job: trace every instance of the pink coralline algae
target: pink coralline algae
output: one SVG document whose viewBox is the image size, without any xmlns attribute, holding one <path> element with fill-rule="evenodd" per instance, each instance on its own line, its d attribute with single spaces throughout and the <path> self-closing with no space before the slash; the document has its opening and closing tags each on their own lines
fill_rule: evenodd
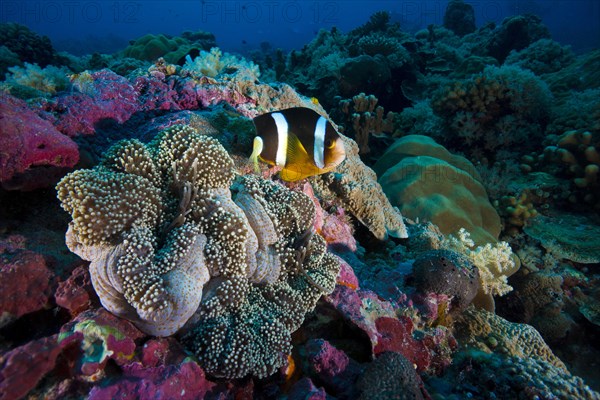
<svg viewBox="0 0 600 400">
<path fill-rule="evenodd" d="M 324 210 L 316 196 L 310 183 L 305 183 L 302 188 L 303 192 L 310 197 L 314 204 L 316 209 L 314 226 L 316 230 L 325 240 L 329 246 L 336 250 L 343 251 L 350 251 L 355 252 L 357 248 L 356 240 L 353 235 L 353 231 L 351 226 L 345 216 L 345 212 L 342 208 L 334 207 L 329 212 Z"/>
<path fill-rule="evenodd" d="M 419 372 L 439 372 L 451 363 L 451 353 L 457 346 L 455 338 L 442 328 L 437 328 L 422 330 L 416 335 L 415 322 L 407 316 L 398 316 L 396 306 L 377 297 L 374 293 L 367 290 L 354 290 L 350 287 L 345 285 L 338 285 L 332 294 L 325 298 L 327 302 L 335 308 L 340 315 L 347 323 L 363 332 L 369 338 L 371 349 L 371 356 L 376 356 L 387 351 L 393 351 L 401 354 L 415 364 Z M 420 312 L 415 309 L 416 314 Z"/>
<path fill-rule="evenodd" d="M 87 135 L 95 134 L 96 124 L 110 120 L 120 123 L 126 122 L 140 107 L 138 103 L 138 93 L 127 79 L 109 70 L 102 70 L 89 74 L 89 82 L 84 93 L 75 93 L 61 95 L 42 104 L 43 116 L 50 120 L 59 131 L 69 136 Z"/>
<path fill-rule="evenodd" d="M 90 392 L 88 399 L 93 400 L 128 398 L 149 399 L 202 399 L 215 384 L 206 380 L 204 372 L 196 362 L 187 359 L 180 365 L 162 365 L 154 367 L 148 367 L 138 363 L 127 364 L 123 369 L 123 376 L 115 382 L 105 387 L 96 386 Z"/>
<path fill-rule="evenodd" d="M 155 398 L 176 399 L 201 399 L 214 387 L 214 383 L 207 381 L 204 372 L 197 363 L 189 359 L 184 351 L 175 339 L 171 338 L 150 339 L 140 350 L 139 346 L 132 361 L 122 366 L 123 374 L 106 386 L 102 385 L 93 388 L 89 395 L 89 399 L 127 398 L 151 399 Z"/>
<path fill-rule="evenodd" d="M 336 279 L 336 284 L 346 286 L 352 289 L 359 289 L 359 282 L 352 268 L 349 264 L 339 257 L 337 257 L 340 264 L 340 271 Z"/>
<path fill-rule="evenodd" d="M 56 304 L 70 311 L 71 315 L 75 316 L 89 308 L 92 303 L 92 299 L 96 298 L 91 282 L 89 271 L 83 266 L 79 266 L 73 270 L 68 279 L 58 284 L 58 287 L 54 295 Z"/>
<path fill-rule="evenodd" d="M 3 94 L 0 98 L 0 140 L 3 144 L 0 153 L 0 185 L 6 189 L 33 190 L 55 182 L 63 169 L 72 167 L 79 161 L 79 153 L 77 145 L 70 139 L 55 129 L 50 122 L 44 120 L 30 110 L 25 102 L 7 94 Z"/>
<path fill-rule="evenodd" d="M 379 354 L 387 351 L 391 351 L 400 353 L 413 363 L 417 365 L 417 370 L 420 371 L 427 369 L 431 362 L 431 354 L 425 343 L 421 340 L 417 340 L 413 338 L 413 324 L 410 318 L 406 317 L 394 318 L 382 317 L 374 321 L 379 334 L 378 342 L 374 348 L 375 354 Z"/>
<path fill-rule="evenodd" d="M 0 400 L 20 399 L 24 396 L 37 385 L 44 375 L 53 370 L 55 366 L 56 360 L 62 349 L 57 342 L 56 335 L 35 340 L 0 355 Z"/>
<path fill-rule="evenodd" d="M 26 314 L 43 309 L 48 306 L 51 295 L 51 281 L 54 275 L 48 268 L 43 256 L 28 250 L 19 249 L 12 253 L 0 253 L 0 327 Z"/>
<path fill-rule="evenodd" d="M 317 381 L 323 384 L 327 390 L 337 394 L 340 398 L 354 398 L 353 387 L 354 383 L 361 374 L 362 370 L 359 364 L 355 361 L 351 359 L 342 351 L 331 345 L 328 341 L 321 339 L 313 339 L 308 341 L 304 347 L 308 364 L 305 368 L 310 376 Z"/>
<path fill-rule="evenodd" d="M 105 69 L 87 74 L 85 78 L 86 82 L 80 92 L 66 93 L 41 103 L 40 115 L 51 122 L 61 132 L 69 136 L 90 135 L 95 133 L 98 125 L 109 121 L 122 124 L 130 119 L 135 112 L 162 111 L 171 111 L 197 109 L 214 105 L 224 101 L 232 105 L 237 105 L 255 102 L 233 88 L 225 87 L 219 82 L 206 77 L 196 80 L 189 77 L 167 76 L 160 74 L 153 74 L 141 76 L 132 81 L 109 70 Z"/>
</svg>

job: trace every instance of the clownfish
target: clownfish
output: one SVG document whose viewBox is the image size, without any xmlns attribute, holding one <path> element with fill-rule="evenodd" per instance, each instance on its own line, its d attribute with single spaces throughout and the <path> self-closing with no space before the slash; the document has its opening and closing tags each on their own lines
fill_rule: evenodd
<svg viewBox="0 0 600 400">
<path fill-rule="evenodd" d="M 254 139 L 253 150 L 250 160 L 254 163 L 255 170 L 259 170 L 258 159 L 268 164 L 281 167 L 280 178 L 286 181 L 294 181 L 331 171 L 345 159 L 345 152 L 342 139 L 329 120 L 309 108 L 295 107 L 261 115 L 253 119 L 257 135 Z"/>
</svg>

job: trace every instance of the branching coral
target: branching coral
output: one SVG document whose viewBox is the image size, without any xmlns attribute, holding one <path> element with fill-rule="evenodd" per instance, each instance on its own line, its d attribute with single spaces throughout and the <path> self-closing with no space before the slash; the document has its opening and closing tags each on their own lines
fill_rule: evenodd
<svg viewBox="0 0 600 400">
<path fill-rule="evenodd" d="M 537 138 L 541 138 L 542 130 L 549 116 L 551 95 L 545 83 L 530 72 L 511 66 L 488 67 L 480 74 L 470 79 L 455 82 L 451 85 L 438 91 L 432 100 L 432 107 L 435 113 L 445 120 L 446 128 L 462 141 L 472 146 L 480 147 L 489 152 L 511 145 L 520 144 L 523 149 L 531 148 Z"/>
<path fill-rule="evenodd" d="M 390 111 L 386 115 L 382 106 L 377 106 L 378 99 L 373 95 L 367 95 L 361 93 L 350 99 L 345 99 L 340 101 L 339 108 L 346 121 L 342 124 L 347 126 L 346 134 L 354 137 L 359 147 L 361 154 L 366 154 L 370 152 L 369 143 L 369 136 L 378 136 L 394 132 L 394 119 L 396 114 Z"/>
<path fill-rule="evenodd" d="M 550 39 L 540 39 L 521 51 L 512 51 L 506 59 L 505 64 L 518 66 L 524 69 L 528 69 L 538 75 L 548 73 L 559 71 L 574 61 L 574 55 L 569 46 L 562 46 L 558 43 Z"/>
<path fill-rule="evenodd" d="M 588 131 L 576 130 L 566 132 L 558 138 L 555 145 L 546 146 L 541 160 L 545 167 L 549 164 L 558 167 L 557 175 L 570 179 L 569 198 L 570 203 L 591 205 L 596 210 L 600 210 L 600 134 L 595 135 Z"/>
<path fill-rule="evenodd" d="M 199 134 L 191 127 L 176 125 L 163 131 L 147 146 L 136 140 L 121 141 L 109 151 L 100 165 L 91 170 L 77 171 L 64 178 L 56 188 L 64 209 L 73 216 L 67 235 L 68 248 L 90 262 L 90 273 L 94 287 L 105 307 L 115 314 L 131 320 L 145 332 L 156 335 L 172 335 L 188 322 L 184 341 L 203 362 L 204 369 L 214 375 L 231 378 L 249 375 L 267 376 L 283 365 L 290 350 L 290 337 L 323 294 L 332 291 L 339 268 L 338 260 L 327 253 L 324 240 L 313 231 L 314 205 L 308 196 L 254 176 L 239 177 L 230 192 L 233 177 L 233 163 L 226 151 L 215 139 Z"/>
<path fill-rule="evenodd" d="M 482 246 L 476 246 L 469 234 L 464 228 L 461 228 L 456 236 L 450 235 L 442 242 L 441 247 L 463 254 L 477 267 L 479 272 L 480 286 L 479 294 L 475 301 L 476 304 L 487 309 L 493 309 L 494 305 L 492 296 L 501 296 L 511 291 L 512 287 L 508 285 L 507 281 L 508 277 L 518 270 L 520 265 L 512 252 L 511 248 L 507 242 L 501 242 L 494 244 L 488 243 Z"/>
</svg>

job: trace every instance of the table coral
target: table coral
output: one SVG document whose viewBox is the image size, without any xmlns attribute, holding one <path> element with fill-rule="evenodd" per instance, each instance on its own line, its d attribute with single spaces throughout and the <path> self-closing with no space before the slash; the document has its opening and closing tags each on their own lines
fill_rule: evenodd
<svg viewBox="0 0 600 400">
<path fill-rule="evenodd" d="M 540 241 L 543 247 L 556 257 L 565 259 L 584 264 L 594 264 L 600 262 L 600 230 L 594 222 L 586 217 L 573 214 L 564 214 L 556 217 L 548 217 L 541 215 L 531 220 L 529 225 L 525 227 L 524 231 L 530 236 Z"/>
<path fill-rule="evenodd" d="M 215 139 L 199 134 L 188 126 L 175 125 L 163 131 L 147 146 L 136 140 L 122 141 L 109 150 L 100 164 L 92 170 L 81 170 L 68 175 L 56 186 L 63 208 L 73 216 L 67 235 L 67 242 L 71 250 L 90 262 L 90 273 L 94 287 L 105 307 L 113 313 L 131 320 L 145 332 L 156 335 L 172 335 L 190 319 L 190 326 L 183 340 L 198 355 L 208 373 L 231 378 L 251 374 L 261 377 L 269 375 L 285 362 L 290 349 L 290 334 L 297 329 L 321 295 L 332 290 L 339 268 L 338 260 L 326 252 L 325 240 L 313 232 L 314 205 L 308 196 L 254 176 L 240 177 L 230 189 L 233 179 L 233 163 L 224 149 Z"/>
</svg>

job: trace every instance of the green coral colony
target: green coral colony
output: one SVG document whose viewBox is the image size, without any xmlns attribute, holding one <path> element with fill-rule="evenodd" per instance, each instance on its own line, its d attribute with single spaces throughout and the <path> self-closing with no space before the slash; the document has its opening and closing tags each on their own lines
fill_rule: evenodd
<svg viewBox="0 0 600 400">
<path fill-rule="evenodd" d="M 217 140 L 198 133 L 188 126 L 176 125 L 163 131 L 147 146 L 136 140 L 125 140 L 112 147 L 100 165 L 90 170 L 80 170 L 66 176 L 57 186 L 61 206 L 74 217 L 67 234 L 68 248 L 89 262 L 92 281 L 104 307 L 115 314 L 133 321 L 140 329 L 152 335 L 165 336 L 182 331 L 182 341 L 197 355 L 206 371 L 216 376 L 235 378 L 250 374 L 260 377 L 268 376 L 285 363 L 291 350 L 290 335 L 298 328 L 321 295 L 332 291 L 339 268 L 338 260 L 326 251 L 325 243 L 321 236 L 313 234 L 314 204 L 306 195 L 252 175 L 235 177 L 231 158 Z"/>
</svg>

